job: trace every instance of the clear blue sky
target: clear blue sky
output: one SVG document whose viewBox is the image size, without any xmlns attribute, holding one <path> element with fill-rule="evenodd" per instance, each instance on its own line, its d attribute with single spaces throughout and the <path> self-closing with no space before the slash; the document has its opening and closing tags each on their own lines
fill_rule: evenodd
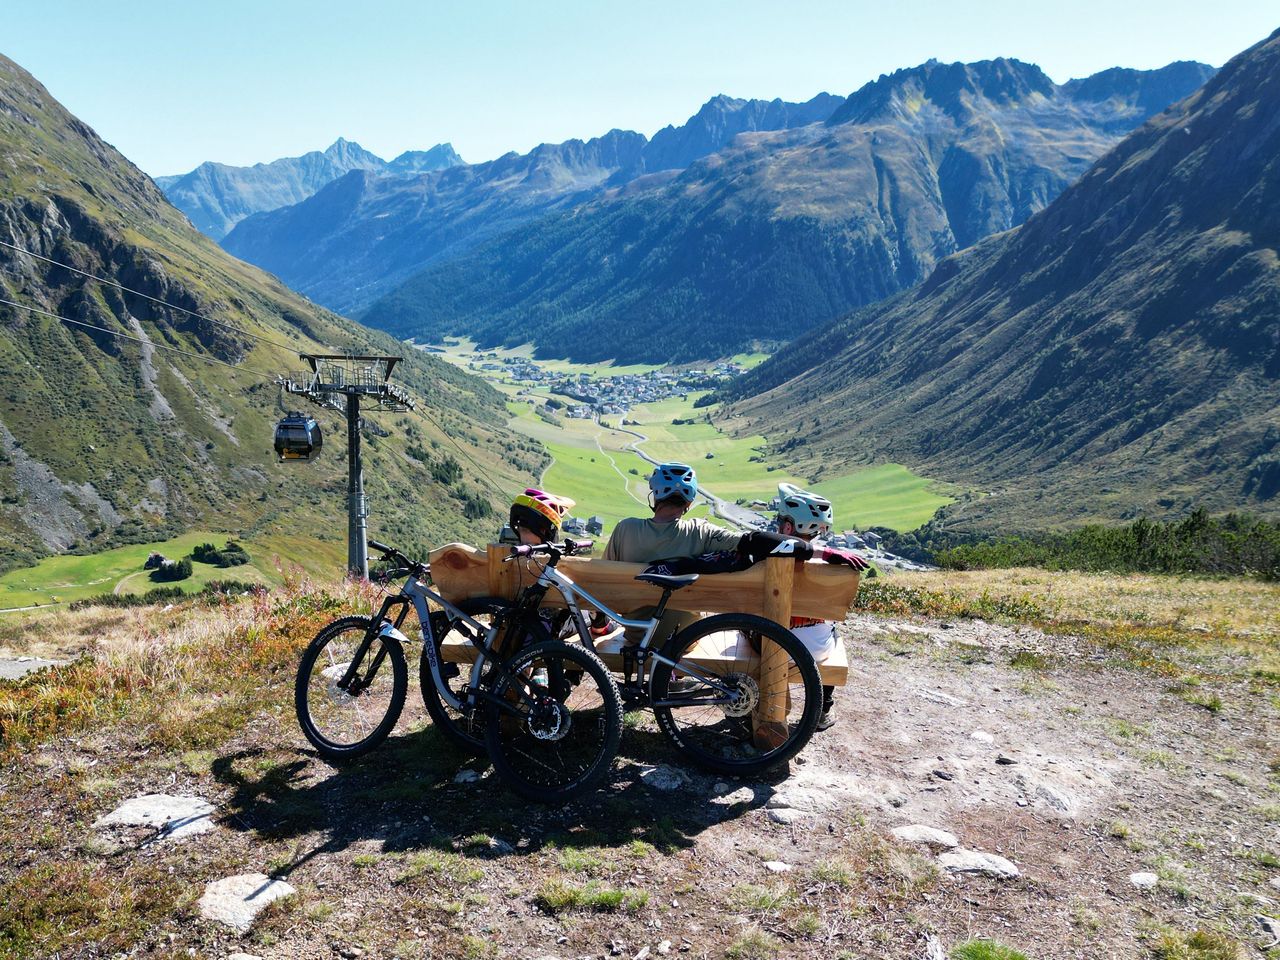
<svg viewBox="0 0 1280 960">
<path fill-rule="evenodd" d="M 245 164 L 319 149 L 342 135 L 385 157 L 449 140 L 469 162 L 572 137 L 589 138 L 616 126 L 650 134 L 668 123 L 680 123 L 717 92 L 743 97 L 806 99 L 821 91 L 845 95 L 878 75 L 934 57 L 946 61 L 1010 56 L 1037 63 L 1057 82 L 1116 65 L 1151 68 L 1182 58 L 1220 64 L 1280 26 L 1280 7 L 1274 0 L 1082 2 L 919 0 L 915 2 L 696 2 L 480 2 L 280 0 L 43 0 L 10 0 L 4 12 L 0 51 L 30 71 L 63 103 L 151 175 L 184 172 L 206 159 Z"/>
</svg>

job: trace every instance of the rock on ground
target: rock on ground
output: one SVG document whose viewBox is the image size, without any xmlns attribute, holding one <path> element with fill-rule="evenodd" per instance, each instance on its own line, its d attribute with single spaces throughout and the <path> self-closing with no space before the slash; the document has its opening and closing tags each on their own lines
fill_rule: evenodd
<svg viewBox="0 0 1280 960">
<path fill-rule="evenodd" d="M 119 826 L 148 827 L 158 829 L 157 840 L 175 840 L 204 833 L 215 828 L 212 818 L 215 807 L 203 798 L 188 796 L 171 796 L 163 794 L 151 794 L 130 799 L 94 823 L 95 829 Z"/>
<path fill-rule="evenodd" d="M 198 903 L 201 916 L 206 919 L 223 923 L 242 933 L 248 931 L 257 915 L 273 901 L 295 895 L 295 889 L 286 882 L 272 879 L 259 873 L 234 876 L 210 882 Z"/>
<path fill-rule="evenodd" d="M 62 665 L 61 661 L 48 660 L 35 657 L 23 656 L 12 659 L 0 658 L 0 680 L 17 680 L 30 673 L 49 667 Z"/>
<path fill-rule="evenodd" d="M 921 844 L 944 849 L 953 849 L 959 847 L 959 840 L 949 832 L 923 825 L 916 824 L 897 827 L 892 832 L 895 838 L 903 842 Z"/>
<path fill-rule="evenodd" d="M 640 776 L 643 782 L 648 786 L 657 790 L 672 791 L 680 789 L 686 786 L 691 782 L 689 777 L 683 770 L 663 764 L 642 769 Z"/>
<path fill-rule="evenodd" d="M 1158 883 L 1158 874 L 1147 872 L 1136 872 L 1129 875 L 1129 879 L 1132 885 L 1140 889 L 1153 889 Z"/>
<path fill-rule="evenodd" d="M 997 855 L 961 848 L 939 855 L 939 863 L 948 873 L 961 874 L 979 874 L 1001 879 L 1013 879 L 1020 876 L 1020 869 L 1007 859 Z"/>
</svg>

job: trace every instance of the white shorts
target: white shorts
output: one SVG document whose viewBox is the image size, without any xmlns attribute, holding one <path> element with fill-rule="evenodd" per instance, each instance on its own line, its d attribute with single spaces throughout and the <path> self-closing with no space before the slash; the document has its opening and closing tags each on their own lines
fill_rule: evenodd
<svg viewBox="0 0 1280 960">
<path fill-rule="evenodd" d="M 816 662 L 821 663 L 830 657 L 835 650 L 838 642 L 834 623 L 825 622 L 791 629 L 791 631 L 812 654 Z M 717 651 L 729 652 L 735 649 L 742 637 L 736 630 L 711 634 L 704 638 L 702 643 Z"/>
</svg>

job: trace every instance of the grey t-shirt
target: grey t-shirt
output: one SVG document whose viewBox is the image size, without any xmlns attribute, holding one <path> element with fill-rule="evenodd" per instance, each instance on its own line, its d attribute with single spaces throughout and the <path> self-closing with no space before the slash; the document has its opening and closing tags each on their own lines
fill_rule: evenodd
<svg viewBox="0 0 1280 960">
<path fill-rule="evenodd" d="M 604 559 L 617 561 L 646 563 L 669 558 L 695 556 L 717 550 L 736 549 L 742 533 L 724 529 L 704 520 L 682 518 L 660 524 L 651 519 L 629 518 L 623 520 L 615 527 L 604 553 Z"/>
<path fill-rule="evenodd" d="M 627 562 L 646 563 L 669 558 L 697 556 L 710 551 L 735 549 L 743 534 L 718 527 L 704 520 L 682 518 L 660 524 L 651 519 L 629 518 L 621 521 L 615 528 L 606 547 L 603 559 Z M 665 637 L 700 618 L 696 613 L 668 608 L 664 613 L 656 638 L 659 648 Z M 655 607 L 645 607 L 638 610 L 623 613 L 637 619 L 651 616 Z M 640 639 L 638 631 L 627 630 L 628 643 L 638 643 Z"/>
</svg>

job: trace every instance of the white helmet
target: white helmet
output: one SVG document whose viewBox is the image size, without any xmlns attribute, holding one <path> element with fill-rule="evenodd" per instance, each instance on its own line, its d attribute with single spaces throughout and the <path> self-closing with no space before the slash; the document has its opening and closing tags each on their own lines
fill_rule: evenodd
<svg viewBox="0 0 1280 960">
<path fill-rule="evenodd" d="M 833 515 L 831 503 L 823 497 L 800 489 L 791 483 L 779 483 L 779 498 L 778 515 L 780 519 L 785 517 L 791 520 L 798 535 L 810 537 L 830 533 L 833 523 Z"/>
</svg>

